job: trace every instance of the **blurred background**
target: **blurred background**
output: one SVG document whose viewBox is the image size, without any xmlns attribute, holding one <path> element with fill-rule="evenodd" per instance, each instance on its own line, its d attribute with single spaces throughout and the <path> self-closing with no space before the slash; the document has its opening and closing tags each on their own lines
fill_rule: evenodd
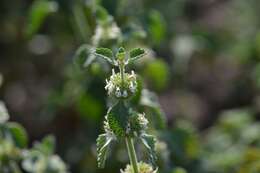
<svg viewBox="0 0 260 173">
<path fill-rule="evenodd" d="M 125 167 L 128 160 L 124 145 L 115 144 L 112 151 L 113 155 L 109 157 L 106 169 L 97 169 L 95 142 L 99 133 L 103 131 L 102 124 L 106 110 L 105 78 L 111 74 L 111 67 L 103 61 L 92 57 L 87 50 L 96 47 L 107 47 L 115 49 L 122 45 L 128 49 L 142 46 L 148 52 L 145 58 L 135 63 L 132 68 L 140 75 L 143 87 L 148 89 L 149 97 L 154 97 L 158 100 L 153 103 L 141 102 L 149 108 L 144 108 L 155 122 L 150 124 L 152 130 L 158 137 L 159 171 L 163 173 L 239 173 L 260 173 L 260 12 L 260 0 L 130 0 L 14 0 L 0 0 L 0 84 L 0 97 L 6 103 L 13 121 L 18 122 L 26 128 L 31 142 L 40 139 L 47 134 L 53 134 L 57 141 L 56 151 L 67 164 L 72 173 L 114 173 Z M 82 48 L 88 48 L 82 55 Z"/>
</svg>

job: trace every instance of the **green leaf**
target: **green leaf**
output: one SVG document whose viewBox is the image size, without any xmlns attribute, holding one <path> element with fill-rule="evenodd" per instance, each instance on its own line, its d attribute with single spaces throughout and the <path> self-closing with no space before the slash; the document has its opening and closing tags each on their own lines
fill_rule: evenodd
<svg viewBox="0 0 260 173">
<path fill-rule="evenodd" d="M 94 54 L 93 56 L 94 49 L 89 45 L 85 44 L 81 46 L 77 49 L 74 59 L 74 63 L 77 64 L 75 65 L 81 69 L 86 68 L 90 65 L 92 64 L 92 63 L 95 59 L 96 58 Z"/>
<path fill-rule="evenodd" d="M 163 17 L 158 11 L 154 10 L 152 10 L 149 14 L 149 35 L 151 39 L 156 45 L 160 44 L 160 43 L 164 38 L 166 34 L 166 23 Z"/>
<path fill-rule="evenodd" d="M 111 50 L 107 48 L 96 48 L 95 55 L 102 58 L 106 60 L 110 63 L 113 64 L 113 57 L 114 59 L 113 54 L 112 50 Z"/>
<path fill-rule="evenodd" d="M 105 164 L 105 163 L 107 156 L 109 145 L 112 140 L 112 137 L 111 137 L 106 134 L 102 134 L 98 136 L 97 141 L 97 157 L 98 167 L 100 168 L 104 168 Z"/>
<path fill-rule="evenodd" d="M 111 17 L 108 13 L 106 9 L 105 8 L 101 6 L 97 6 L 96 13 L 97 21 L 102 22 L 100 23 L 104 23 L 108 21 Z"/>
<path fill-rule="evenodd" d="M 7 124 L 9 131 L 16 145 L 17 146 L 21 148 L 22 148 L 26 147 L 28 142 L 28 138 L 27 134 L 25 130 L 21 125 L 17 123 L 12 122 Z"/>
<path fill-rule="evenodd" d="M 123 101 L 119 101 L 117 104 L 110 109 L 108 111 L 107 115 L 107 119 L 109 126 L 115 135 L 119 137 L 123 137 L 125 136 L 128 119 L 130 115 L 129 110 L 125 105 Z"/>
<path fill-rule="evenodd" d="M 132 62 L 144 56 L 145 54 L 145 50 L 141 48 L 136 48 L 130 51 L 130 56 L 129 61 Z"/>
<path fill-rule="evenodd" d="M 155 59 L 147 64 L 147 66 L 145 66 L 143 75 L 147 80 L 148 81 L 150 86 L 153 87 L 154 90 L 161 91 L 166 88 L 170 80 L 170 70 L 168 64 L 164 61 L 160 59 Z"/>
<path fill-rule="evenodd" d="M 27 28 L 26 32 L 27 32 L 28 37 L 30 37 L 35 33 L 36 33 L 41 26 L 47 16 L 52 13 L 57 11 L 58 7 L 58 5 L 55 1 L 39 0 L 35 0 L 32 5 L 30 11 Z"/>
<path fill-rule="evenodd" d="M 154 136 L 146 134 L 144 134 L 141 136 L 141 140 L 144 145 L 148 151 L 149 155 L 149 158 L 152 164 L 155 165 L 155 163 L 157 159 L 156 152 L 155 153 L 155 148 L 156 138 Z"/>
<path fill-rule="evenodd" d="M 0 102 L 0 124 L 7 122 L 9 119 L 9 115 L 7 109 L 5 105 L 1 100 Z"/>
</svg>

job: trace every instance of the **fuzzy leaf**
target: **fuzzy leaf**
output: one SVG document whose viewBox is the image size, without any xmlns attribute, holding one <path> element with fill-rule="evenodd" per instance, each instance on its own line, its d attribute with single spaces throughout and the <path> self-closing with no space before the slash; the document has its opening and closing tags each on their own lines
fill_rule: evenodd
<svg viewBox="0 0 260 173">
<path fill-rule="evenodd" d="M 110 49 L 106 48 L 96 48 L 95 55 L 102 58 L 106 60 L 110 63 L 113 64 L 113 53 Z"/>
<path fill-rule="evenodd" d="M 140 58 L 145 55 L 145 50 L 140 48 L 136 48 L 130 51 L 130 57 L 129 61 L 132 62 Z"/>
<path fill-rule="evenodd" d="M 105 164 L 105 162 L 107 155 L 108 151 L 108 147 L 111 141 L 112 141 L 112 137 L 110 137 L 106 134 L 102 134 L 98 136 L 97 141 L 97 157 L 98 167 L 100 168 L 104 168 Z"/>
<path fill-rule="evenodd" d="M 121 101 L 114 106 L 108 111 L 107 118 L 109 125 L 109 126 L 113 132 L 116 136 L 121 137 L 125 136 L 126 129 L 127 125 L 128 117 L 130 116 L 129 111 L 129 109 L 125 106 L 123 101 Z"/>
<path fill-rule="evenodd" d="M 155 165 L 155 163 L 157 159 L 156 152 L 155 153 L 155 148 L 156 138 L 154 136 L 146 134 L 143 134 L 141 137 L 142 142 L 148 151 L 149 155 L 149 158 L 152 164 Z"/>
</svg>

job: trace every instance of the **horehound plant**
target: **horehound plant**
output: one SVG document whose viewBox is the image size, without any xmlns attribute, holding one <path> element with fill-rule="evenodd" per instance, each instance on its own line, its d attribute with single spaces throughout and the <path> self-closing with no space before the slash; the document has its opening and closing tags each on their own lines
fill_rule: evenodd
<svg viewBox="0 0 260 173">
<path fill-rule="evenodd" d="M 114 140 L 121 138 L 125 140 L 126 145 L 130 161 L 130 165 L 127 166 L 125 170 L 121 170 L 122 173 L 154 173 L 156 172 L 151 165 L 147 164 L 143 162 L 138 163 L 137 157 L 134 144 L 137 139 L 140 139 L 148 151 L 150 160 L 153 166 L 155 165 L 156 156 L 155 153 L 155 144 L 156 140 L 155 137 L 146 133 L 148 122 L 146 118 L 144 113 L 139 113 L 132 107 L 130 103 L 131 97 L 135 95 L 137 91 L 138 86 L 137 77 L 133 69 L 130 74 L 126 72 L 126 66 L 129 64 L 145 55 L 145 51 L 143 49 L 137 48 L 130 51 L 129 53 L 124 50 L 124 48 L 119 48 L 117 52 L 114 57 L 112 50 L 105 48 L 97 48 L 95 51 L 95 55 L 102 58 L 106 60 L 111 64 L 119 69 L 119 73 L 112 69 L 112 74 L 108 80 L 106 80 L 106 84 L 105 88 L 112 103 L 107 112 L 104 123 L 104 127 L 105 133 L 100 135 L 97 139 L 97 155 L 98 167 L 102 168 L 105 166 L 105 162 L 108 152 L 109 144 Z"/>
</svg>

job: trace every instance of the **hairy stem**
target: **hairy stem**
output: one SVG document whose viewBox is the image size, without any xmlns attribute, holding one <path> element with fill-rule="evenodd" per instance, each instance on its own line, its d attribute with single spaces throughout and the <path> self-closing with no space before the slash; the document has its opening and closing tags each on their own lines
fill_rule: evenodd
<svg viewBox="0 0 260 173">
<path fill-rule="evenodd" d="M 124 77 L 125 69 L 124 65 L 119 65 L 119 67 L 121 78 L 122 86 L 124 83 Z"/>
<path fill-rule="evenodd" d="M 138 173 L 138 165 L 136 153 L 135 151 L 133 139 L 129 137 L 126 137 L 126 143 L 129 157 L 132 168 L 133 166 L 134 173 Z"/>
</svg>

